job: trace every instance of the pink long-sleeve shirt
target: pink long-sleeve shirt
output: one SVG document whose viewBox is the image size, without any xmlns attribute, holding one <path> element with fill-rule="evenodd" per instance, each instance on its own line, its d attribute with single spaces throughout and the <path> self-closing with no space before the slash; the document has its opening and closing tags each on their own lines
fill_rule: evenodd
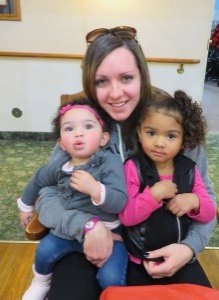
<svg viewBox="0 0 219 300">
<path fill-rule="evenodd" d="M 132 160 L 128 160 L 124 165 L 128 195 L 128 200 L 126 205 L 122 212 L 119 215 L 122 222 L 125 226 L 132 226 L 138 224 L 143 221 L 147 219 L 151 214 L 153 212 L 162 206 L 162 201 L 159 203 L 153 198 L 150 192 L 150 187 L 146 187 L 142 193 L 139 193 L 140 183 L 136 167 Z M 194 220 L 202 223 L 206 223 L 215 217 L 215 209 L 213 204 L 204 185 L 202 178 L 197 167 L 195 167 L 195 171 L 194 186 L 192 192 L 198 196 L 200 204 L 199 211 L 198 215 L 191 211 L 187 215 Z M 172 174 L 167 176 L 160 176 L 160 180 L 172 180 Z"/>
</svg>

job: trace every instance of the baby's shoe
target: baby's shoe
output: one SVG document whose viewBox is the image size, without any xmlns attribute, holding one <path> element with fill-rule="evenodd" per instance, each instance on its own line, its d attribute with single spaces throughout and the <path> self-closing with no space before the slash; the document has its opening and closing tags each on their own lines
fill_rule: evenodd
<svg viewBox="0 0 219 300">
<path fill-rule="evenodd" d="M 30 286 L 23 296 L 22 299 L 23 300 L 44 300 L 48 294 L 50 287 L 52 273 L 45 275 L 40 274 L 36 272 L 34 266 L 33 267 L 34 277 Z"/>
</svg>

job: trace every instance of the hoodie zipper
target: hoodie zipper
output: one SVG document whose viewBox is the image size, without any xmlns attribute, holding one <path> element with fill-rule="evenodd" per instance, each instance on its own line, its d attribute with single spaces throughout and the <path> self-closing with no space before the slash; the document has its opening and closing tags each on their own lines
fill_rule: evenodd
<svg viewBox="0 0 219 300">
<path fill-rule="evenodd" d="M 116 124 L 118 133 L 119 143 L 119 150 L 122 161 L 123 162 L 125 161 L 123 149 L 123 144 L 121 132 L 121 128 L 120 128 L 119 124 Z"/>
</svg>

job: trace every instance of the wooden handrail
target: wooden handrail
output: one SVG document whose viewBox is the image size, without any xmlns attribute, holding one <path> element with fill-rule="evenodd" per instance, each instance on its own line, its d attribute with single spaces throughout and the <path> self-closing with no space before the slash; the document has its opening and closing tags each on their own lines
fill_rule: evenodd
<svg viewBox="0 0 219 300">
<path fill-rule="evenodd" d="M 48 58 L 65 59 L 82 59 L 83 57 L 83 55 L 81 54 L 70 54 L 52 53 L 42 53 L 24 52 L 1 52 L 0 50 L 0 56 L 11 57 L 19 57 L 36 58 Z"/>
<path fill-rule="evenodd" d="M 71 54 L 51 53 L 43 53 L 23 52 L 6 52 L 0 51 L 0 56 L 9 57 L 17 57 L 36 58 L 44 58 L 63 59 L 83 59 L 84 55 L 80 54 Z M 200 59 L 194 59 L 174 58 L 159 58 L 147 57 L 147 61 L 149 62 L 162 63 L 171 63 L 190 64 L 196 64 L 200 63 Z"/>
</svg>

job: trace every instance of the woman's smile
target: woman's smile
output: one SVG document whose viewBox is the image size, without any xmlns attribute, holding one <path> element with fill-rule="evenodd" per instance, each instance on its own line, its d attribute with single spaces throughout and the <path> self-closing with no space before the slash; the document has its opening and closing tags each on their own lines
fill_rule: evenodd
<svg viewBox="0 0 219 300">
<path fill-rule="evenodd" d="M 121 102 L 109 103 L 110 105 L 116 108 L 120 108 L 125 106 L 124 105 L 128 103 L 128 101 L 123 101 Z"/>
</svg>

